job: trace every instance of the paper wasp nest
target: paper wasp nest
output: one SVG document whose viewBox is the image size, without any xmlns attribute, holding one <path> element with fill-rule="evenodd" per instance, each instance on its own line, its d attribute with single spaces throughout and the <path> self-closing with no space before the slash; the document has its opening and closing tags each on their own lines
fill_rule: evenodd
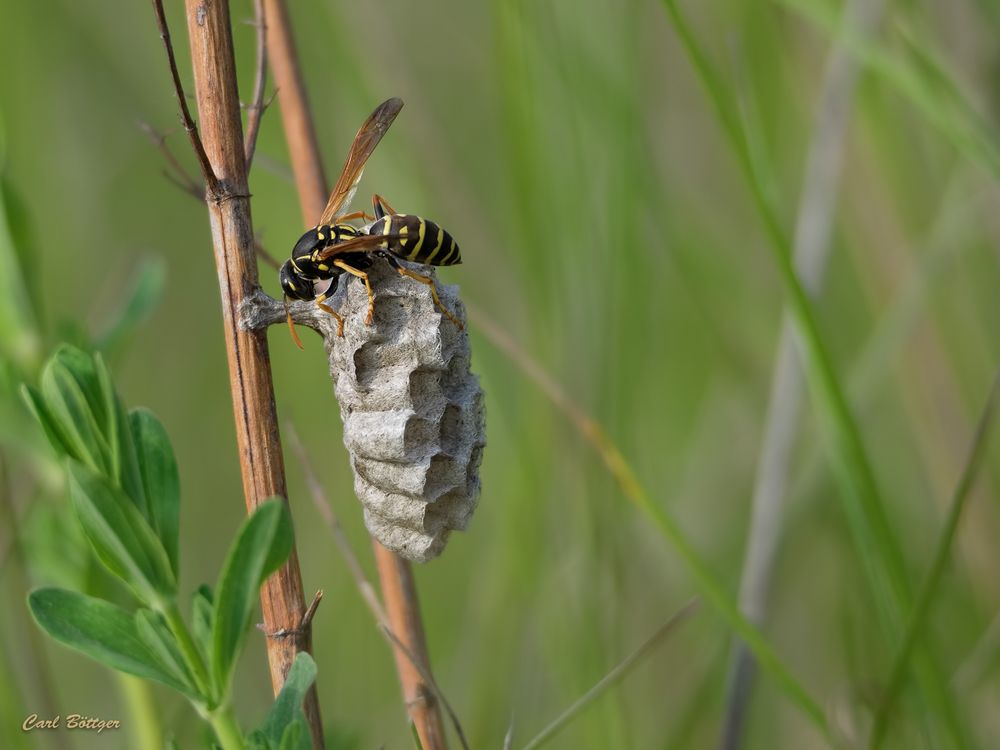
<svg viewBox="0 0 1000 750">
<path fill-rule="evenodd" d="M 480 490 L 479 467 L 485 442 L 484 401 L 477 376 L 470 372 L 470 349 L 467 331 L 461 331 L 435 308 L 428 286 L 399 275 L 381 260 L 367 270 L 376 296 L 374 325 L 365 326 L 368 300 L 362 280 L 344 274 L 330 304 L 345 320 L 344 337 L 336 336 L 336 320 L 310 302 L 291 305 L 295 322 L 317 329 L 323 336 L 344 428 L 344 441 L 350 456 L 356 494 L 363 504 L 366 528 L 382 545 L 410 560 L 426 561 L 440 554 L 451 531 L 465 529 L 475 508 Z M 284 319 L 283 307 L 261 293 L 244 309 L 243 325 L 252 327 Z M 455 286 L 437 286 L 443 304 L 464 322 L 466 316 Z"/>
</svg>

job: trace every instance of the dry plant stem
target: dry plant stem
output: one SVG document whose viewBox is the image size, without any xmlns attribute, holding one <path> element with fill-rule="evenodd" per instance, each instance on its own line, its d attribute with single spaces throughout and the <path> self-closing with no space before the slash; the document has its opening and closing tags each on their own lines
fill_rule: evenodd
<svg viewBox="0 0 1000 750">
<path fill-rule="evenodd" d="M 388 620 L 399 642 L 394 645 L 395 659 L 407 710 L 416 727 L 424 750 L 434 750 L 448 748 L 442 719 L 435 695 L 415 663 L 418 659 L 425 668 L 429 668 L 428 652 L 411 564 L 372 539 L 372 543 Z M 414 656 L 408 659 L 407 651 Z"/>
<path fill-rule="evenodd" d="M 255 0 L 255 22 L 257 38 L 257 67 L 255 77 L 253 100 L 248 109 L 248 116 L 245 140 L 245 154 L 246 172 L 250 172 L 253 159 L 263 111 L 265 107 L 264 96 L 266 81 L 267 58 L 266 23 L 264 0 Z"/>
<path fill-rule="evenodd" d="M 190 129 L 196 152 L 205 156 L 208 174 L 208 205 L 222 304 L 223 320 L 243 484 L 248 513 L 272 495 L 287 496 L 266 338 L 262 332 L 238 330 L 236 313 L 241 300 L 258 285 L 234 57 L 227 0 L 185 0 L 202 140 Z M 297 629 L 305 609 L 297 553 L 293 550 L 287 562 L 261 586 L 263 621 L 268 632 Z M 297 652 L 310 649 L 310 632 L 308 628 L 293 638 L 267 638 L 267 646 L 273 690 L 278 693 Z M 304 708 L 315 748 L 323 748 L 323 736 L 315 688 L 306 697 Z M 161 1 L 154 0 L 185 120 L 190 120 L 169 42 Z"/>
<path fill-rule="evenodd" d="M 347 565 L 362 598 L 368 606 L 381 631 L 396 651 L 397 658 L 405 658 L 412 669 L 416 671 L 447 712 L 462 746 L 465 750 L 469 748 L 463 729 L 456 713 L 433 679 L 426 666 L 420 662 L 415 653 L 395 635 L 390 626 L 389 616 L 381 602 L 375 588 L 368 579 L 339 522 L 293 425 L 289 422 L 285 427 L 293 448 L 297 454 L 315 506 L 329 528 L 336 544 Z M 421 743 L 426 742 L 421 735 Z"/>
<path fill-rule="evenodd" d="M 327 185 L 315 130 L 302 78 L 287 10 L 284 0 L 264 0 L 265 10 L 268 19 L 267 42 L 271 69 L 277 89 L 283 124 L 305 225 L 313 226 L 321 215 L 327 199 Z"/>
<path fill-rule="evenodd" d="M 805 391 L 804 375 L 795 347 L 792 322 L 784 317 L 770 392 L 763 444 L 758 465 L 740 591 L 740 608 L 749 621 L 759 626 L 763 624 L 776 554 L 780 538 L 783 509 L 791 472 L 791 463 Z M 794 239 L 795 267 L 806 290 L 814 296 L 819 292 L 829 253 L 831 233 L 857 68 L 850 54 L 840 45 L 831 51 L 819 99 L 813 135 L 811 139 Z M 727 710 L 719 745 L 722 750 L 734 750 L 742 745 L 747 707 L 753 687 L 755 663 L 745 644 L 736 643 L 730 665 Z M 843 15 L 863 35 L 871 35 L 883 13 L 883 0 L 851 0 Z"/>
<path fill-rule="evenodd" d="M 322 169 L 322 160 L 300 70 L 286 6 L 283 0 L 265 0 L 268 22 L 268 45 L 272 70 L 279 93 L 280 108 L 305 224 L 312 225 L 322 213 L 327 200 L 328 187 Z M 390 629 L 413 654 L 413 662 L 421 664 L 430 676 L 430 661 L 420 617 L 415 586 L 408 564 L 373 541 Z M 401 658 L 398 646 L 395 653 L 404 699 L 425 750 L 437 750 L 447 747 L 440 710 L 429 684 L 411 662 Z"/>
</svg>

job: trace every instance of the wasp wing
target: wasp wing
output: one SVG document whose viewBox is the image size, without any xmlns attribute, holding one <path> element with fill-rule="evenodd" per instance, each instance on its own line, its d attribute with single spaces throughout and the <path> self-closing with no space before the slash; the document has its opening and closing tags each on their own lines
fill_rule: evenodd
<svg viewBox="0 0 1000 750">
<path fill-rule="evenodd" d="M 314 260 L 319 261 L 353 252 L 361 252 L 376 249 L 388 240 L 400 239 L 406 235 L 376 235 L 366 234 L 332 245 L 317 253 Z"/>
<path fill-rule="evenodd" d="M 359 129 L 340 175 L 318 223 L 322 225 L 335 223 L 334 219 L 342 210 L 348 206 L 356 191 L 367 161 L 403 106 L 403 101 L 398 98 L 391 98 L 380 104 Z"/>
</svg>

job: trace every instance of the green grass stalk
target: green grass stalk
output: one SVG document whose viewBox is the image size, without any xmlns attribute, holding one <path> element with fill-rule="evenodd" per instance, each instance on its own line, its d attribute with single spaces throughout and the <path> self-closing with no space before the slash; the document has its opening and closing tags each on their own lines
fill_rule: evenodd
<svg viewBox="0 0 1000 750">
<path fill-rule="evenodd" d="M 830 445 L 833 468 L 842 489 L 844 508 L 871 592 L 885 640 L 890 645 L 898 643 L 904 628 L 904 613 L 910 610 L 913 599 L 902 552 L 886 513 L 859 428 L 848 407 L 810 303 L 793 266 L 790 243 L 781 226 L 772 203 L 768 165 L 739 112 L 699 44 L 675 0 L 661 1 L 710 100 L 716 115 L 744 175 L 767 236 L 770 250 L 786 290 L 788 308 L 802 353 L 807 379 Z M 955 744 L 964 747 L 963 731 L 945 682 L 923 643 L 915 665 L 922 691 L 944 718 Z"/>
<path fill-rule="evenodd" d="M 994 379 L 987 401 L 979 420 L 968 457 L 952 499 L 946 520 L 937 542 L 933 559 L 910 617 L 902 644 L 894 659 L 890 677 L 876 712 L 870 739 L 869 747 L 874 750 L 880 747 L 885 737 L 893 706 L 902 687 L 915 646 L 926 622 L 930 607 L 949 559 L 957 528 L 985 454 L 1000 389 L 1000 371 Z"/>
<path fill-rule="evenodd" d="M 505 352 L 571 422 L 592 445 L 628 500 L 640 510 L 675 549 L 694 577 L 701 592 L 745 642 L 765 671 L 771 675 L 786 694 L 825 736 L 830 736 L 825 715 L 819 705 L 792 674 L 757 628 L 742 615 L 735 600 L 686 536 L 675 519 L 654 502 L 625 457 L 599 424 L 568 397 L 561 387 L 498 326 L 467 302 L 466 307 L 473 323 L 495 346 Z"/>
</svg>

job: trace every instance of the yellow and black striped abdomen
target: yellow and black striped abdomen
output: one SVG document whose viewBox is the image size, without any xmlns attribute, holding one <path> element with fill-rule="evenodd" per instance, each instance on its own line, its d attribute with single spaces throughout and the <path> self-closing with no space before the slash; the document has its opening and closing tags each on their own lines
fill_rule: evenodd
<svg viewBox="0 0 1000 750">
<path fill-rule="evenodd" d="M 372 235 L 400 235 L 400 237 L 386 240 L 383 246 L 394 255 L 405 260 L 423 264 L 441 266 L 461 264 L 461 254 L 457 243 L 449 233 L 434 222 L 413 215 L 393 214 L 385 216 L 373 224 L 369 230 Z"/>
</svg>

